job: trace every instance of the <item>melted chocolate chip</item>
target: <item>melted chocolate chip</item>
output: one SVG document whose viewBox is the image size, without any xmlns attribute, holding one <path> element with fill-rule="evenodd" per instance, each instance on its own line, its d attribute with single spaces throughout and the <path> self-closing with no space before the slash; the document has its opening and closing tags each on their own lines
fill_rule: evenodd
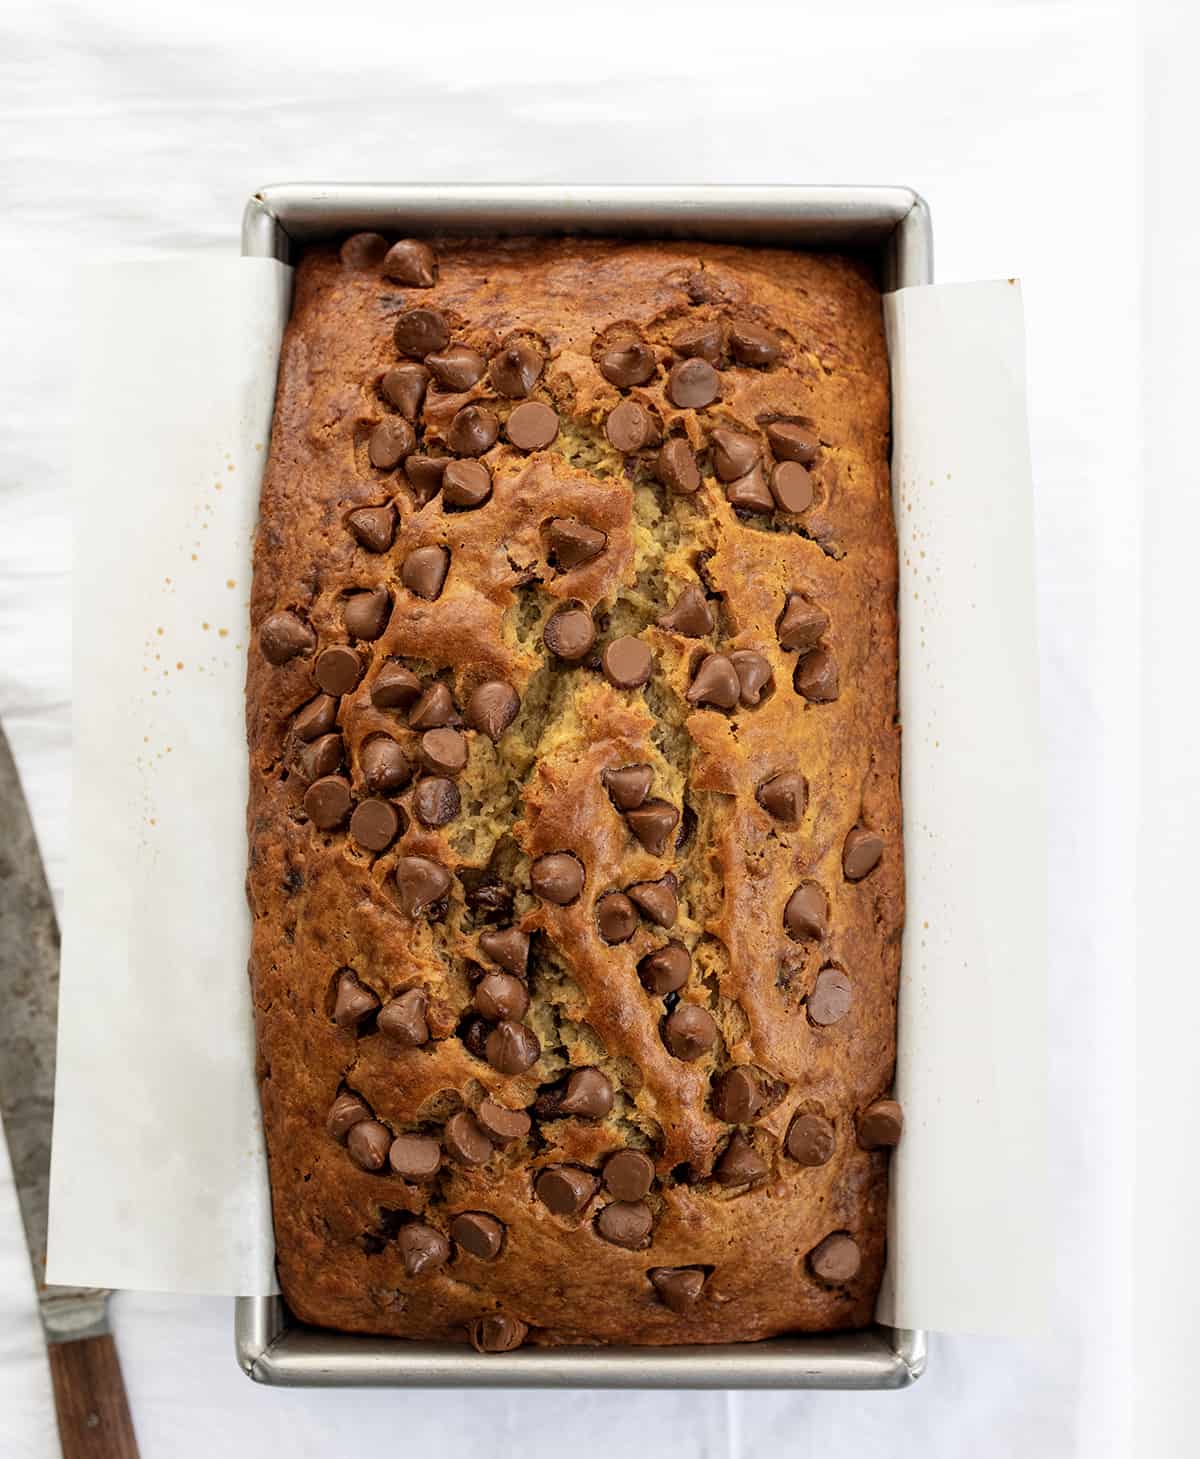
<svg viewBox="0 0 1200 1459">
<path fill-rule="evenodd" d="M 489 365 L 489 378 L 495 390 L 507 398 L 525 398 L 536 384 L 544 366 L 544 358 L 540 350 L 527 341 L 520 340 L 509 344 L 493 357 Z"/>
<path fill-rule="evenodd" d="M 814 489 L 812 479 L 805 467 L 798 463 L 785 461 L 776 465 L 770 474 L 770 490 L 776 504 L 780 510 L 795 514 L 802 513 L 811 506 L 814 498 Z"/>
<path fill-rule="evenodd" d="M 807 785 L 804 777 L 797 772 L 782 772 L 761 783 L 756 792 L 756 798 L 759 804 L 775 819 L 786 825 L 796 826 L 802 817 L 807 803 Z"/>
<path fill-rule="evenodd" d="M 522 1019 L 529 1006 L 529 993 L 521 979 L 505 972 L 487 972 L 474 989 L 474 1004 L 481 1016 L 492 1022 Z"/>
<path fill-rule="evenodd" d="M 322 693 L 305 705 L 297 714 L 294 721 L 295 734 L 299 739 L 308 742 L 331 733 L 336 722 L 337 700 L 332 696 Z"/>
<path fill-rule="evenodd" d="M 825 936 L 828 928 L 828 903 L 824 892 L 815 883 L 809 882 L 797 887 L 790 896 L 784 911 L 784 924 L 790 936 L 798 940 L 819 940 Z"/>
<path fill-rule="evenodd" d="M 361 802 L 354 810 L 349 827 L 351 838 L 365 850 L 376 853 L 385 850 L 395 838 L 399 828 L 399 814 L 393 806 L 385 800 L 373 798 Z"/>
<path fill-rule="evenodd" d="M 350 647 L 338 645 L 323 650 L 317 657 L 314 664 L 313 677 L 319 688 L 333 696 L 340 696 L 351 692 L 356 686 L 363 672 L 363 665 L 357 653 Z"/>
<path fill-rule="evenodd" d="M 524 401 L 512 410 L 505 425 L 505 434 L 510 443 L 519 450 L 530 452 L 548 447 L 556 438 L 559 428 L 559 417 L 552 407 L 542 401 Z"/>
<path fill-rule="evenodd" d="M 843 868 L 846 879 L 853 882 L 860 881 L 872 872 L 881 860 L 884 847 L 883 840 L 878 834 L 860 826 L 852 829 L 847 835 L 843 849 Z"/>
<path fill-rule="evenodd" d="M 553 1165 L 543 1169 L 535 1179 L 534 1186 L 536 1195 L 551 1212 L 557 1215 L 578 1215 L 594 1195 L 597 1184 L 595 1177 L 587 1171 L 573 1165 Z"/>
<path fill-rule="evenodd" d="M 450 1237 L 460 1249 L 481 1260 L 492 1260 L 498 1255 L 502 1247 L 505 1228 L 499 1220 L 485 1213 L 465 1212 L 454 1218 L 450 1227 Z"/>
<path fill-rule="evenodd" d="M 354 1028 L 380 1007 L 380 1000 L 373 991 L 362 984 L 353 972 L 347 969 L 339 975 L 332 1017 L 335 1024 L 344 1028 Z"/>
<path fill-rule="evenodd" d="M 610 892 L 599 898 L 596 904 L 596 917 L 598 930 L 604 941 L 611 944 L 617 944 L 627 941 L 636 931 L 638 923 L 638 914 L 630 899 L 621 892 Z"/>
<path fill-rule="evenodd" d="M 626 1149 L 614 1154 L 606 1161 L 603 1170 L 603 1184 L 607 1191 L 619 1201 L 632 1202 L 641 1200 L 649 1191 L 653 1183 L 655 1171 L 653 1162 L 642 1151 Z"/>
<path fill-rule="evenodd" d="M 486 359 L 476 351 L 460 344 L 426 355 L 425 363 L 441 387 L 447 391 L 460 393 L 468 390 L 481 379 L 486 368 Z"/>
<path fill-rule="evenodd" d="M 736 511 L 753 514 L 766 514 L 773 510 L 775 503 L 760 465 L 756 464 L 748 473 L 729 483 L 726 489 L 726 498 Z"/>
<path fill-rule="evenodd" d="M 394 998 L 384 1005 L 378 1016 L 377 1025 L 378 1029 L 395 1043 L 406 1048 L 419 1047 L 429 1041 L 429 1031 L 426 1019 L 427 997 L 421 989 L 410 989 Z"/>
<path fill-rule="evenodd" d="M 733 709 L 738 703 L 741 691 L 740 682 L 734 665 L 728 656 L 721 654 L 708 654 L 701 663 L 686 694 L 688 703 L 712 705 L 724 709 Z"/>
<path fill-rule="evenodd" d="M 700 358 L 690 358 L 675 364 L 669 373 L 666 390 L 667 395 L 672 404 L 681 409 L 698 409 L 708 406 L 719 398 L 721 385 L 720 377 L 709 362 Z"/>
<path fill-rule="evenodd" d="M 701 358 L 714 365 L 718 364 L 722 351 L 722 331 L 718 321 L 685 325 L 671 340 L 671 346 L 674 352 L 685 358 Z"/>
<path fill-rule="evenodd" d="M 773 453 L 779 460 L 792 461 L 807 465 L 814 461 L 819 451 L 819 442 L 816 436 L 801 426 L 788 422 L 775 422 L 766 427 L 767 439 Z"/>
<path fill-rule="evenodd" d="M 706 1009 L 691 1003 L 680 1003 L 666 1018 L 663 1025 L 663 1039 L 671 1054 L 684 1061 L 695 1061 L 715 1045 L 718 1032 L 715 1022 Z"/>
<path fill-rule="evenodd" d="M 734 359 L 740 364 L 758 366 L 768 366 L 777 362 L 782 354 L 782 347 L 777 337 L 769 330 L 745 320 L 735 320 L 729 325 L 729 348 Z"/>
<path fill-rule="evenodd" d="M 700 638 L 712 633 L 715 626 L 715 619 L 710 605 L 701 588 L 693 584 L 685 588 L 670 609 L 659 617 L 657 621 L 660 627 L 687 637 Z"/>
<path fill-rule="evenodd" d="M 446 685 L 438 681 L 429 686 L 420 696 L 409 713 L 409 725 L 413 729 L 421 732 L 457 723 L 457 716 L 451 694 Z"/>
<path fill-rule="evenodd" d="M 693 494 L 700 488 L 701 477 L 694 453 L 686 440 L 675 436 L 663 445 L 657 455 L 654 468 L 656 477 L 660 483 L 676 493 Z"/>
<path fill-rule="evenodd" d="M 894 1100 L 887 1099 L 873 1102 L 859 1117 L 857 1133 L 858 1144 L 866 1150 L 893 1148 L 899 1143 L 903 1129 L 903 1116 L 901 1106 Z"/>
<path fill-rule="evenodd" d="M 481 406 L 467 405 L 458 411 L 451 421 L 447 437 L 450 448 L 457 455 L 475 457 L 481 455 L 493 446 L 498 438 L 500 427 L 499 419 L 493 411 Z"/>
<path fill-rule="evenodd" d="M 344 778 L 330 775 L 316 780 L 308 789 L 304 798 L 304 810 L 314 825 L 323 830 L 333 830 L 340 826 L 349 814 L 352 802 L 350 785 Z"/>
<path fill-rule="evenodd" d="M 443 1138 L 446 1151 L 450 1158 L 462 1164 L 476 1167 L 487 1163 L 494 1152 L 494 1147 L 471 1113 L 467 1111 L 459 1111 L 445 1123 Z"/>
<path fill-rule="evenodd" d="M 396 1239 L 397 1244 L 407 1275 L 414 1276 L 438 1269 L 448 1261 L 450 1256 L 449 1244 L 444 1236 L 434 1228 L 422 1222 L 413 1221 L 401 1227 Z"/>
<path fill-rule="evenodd" d="M 468 725 L 496 742 L 515 719 L 519 711 L 520 701 L 516 691 L 508 684 L 499 680 L 492 680 L 479 685 L 472 693 L 467 702 L 465 715 Z"/>
<path fill-rule="evenodd" d="M 354 638 L 365 641 L 373 641 L 379 638 L 387 624 L 391 603 L 390 595 L 384 587 L 375 590 L 356 593 L 347 598 L 343 610 L 343 620 L 348 633 Z"/>
<path fill-rule="evenodd" d="M 451 458 L 435 457 L 422 454 L 412 454 L 405 460 L 404 471 L 406 480 L 418 506 L 422 506 L 432 499 L 441 488 L 445 471 Z"/>
<path fill-rule="evenodd" d="M 787 1154 L 803 1167 L 817 1167 L 825 1164 L 833 1154 L 836 1141 L 834 1128 L 830 1121 L 816 1113 L 800 1113 L 793 1120 L 786 1137 L 785 1148 Z"/>
<path fill-rule="evenodd" d="M 420 414 L 431 374 L 424 365 L 414 362 L 405 362 L 387 371 L 379 385 L 382 396 L 410 421 L 415 421 Z"/>
<path fill-rule="evenodd" d="M 571 518 L 552 518 L 547 527 L 547 537 L 549 549 L 559 570 L 568 571 L 598 556 L 607 545 L 607 534 Z"/>
<path fill-rule="evenodd" d="M 412 802 L 413 813 L 421 824 L 431 829 L 437 829 L 449 823 L 459 814 L 461 807 L 461 795 L 453 780 L 440 776 L 427 776 L 418 781 L 413 793 Z"/>
<path fill-rule="evenodd" d="M 479 935 L 479 947 L 486 956 L 501 967 L 518 976 L 524 976 L 527 968 L 530 940 L 527 934 L 514 927 L 485 931 Z"/>
<path fill-rule="evenodd" d="M 814 649 L 829 626 L 829 617 L 822 609 L 798 592 L 788 593 L 783 612 L 777 622 L 776 629 L 778 641 L 784 649 L 806 653 Z"/>
<path fill-rule="evenodd" d="M 679 942 L 673 940 L 665 946 L 654 951 L 642 959 L 638 966 L 638 974 L 643 987 L 653 995 L 662 996 L 678 991 L 686 984 L 691 972 L 691 958 L 686 948 Z"/>
<path fill-rule="evenodd" d="M 437 1140 L 430 1137 L 413 1134 L 402 1134 L 392 1141 L 388 1155 L 389 1164 L 394 1173 L 411 1182 L 421 1182 L 431 1179 L 436 1173 L 441 1163 L 441 1150 Z"/>
<path fill-rule="evenodd" d="M 427 858 L 418 856 L 406 856 L 399 859 L 395 865 L 394 877 L 402 912 L 411 919 L 426 913 L 448 894 L 452 880 L 449 872 L 440 864 Z"/>
<path fill-rule="evenodd" d="M 468 763 L 469 753 L 466 737 L 458 730 L 446 727 L 425 731 L 420 742 L 420 757 L 423 768 L 433 774 L 451 776 L 460 773 Z"/>
<path fill-rule="evenodd" d="M 835 968 L 826 968 L 819 973 L 812 993 L 807 1000 L 807 1010 L 810 1021 L 821 1026 L 828 1026 L 838 1022 L 848 1013 L 852 1001 L 851 986 L 848 978 L 844 972 Z"/>
<path fill-rule="evenodd" d="M 445 506 L 465 510 L 474 509 L 484 504 L 492 493 L 492 480 L 487 467 L 481 462 L 474 460 L 456 460 L 447 461 L 442 477 L 443 502 Z"/>
<path fill-rule="evenodd" d="M 349 513 L 346 519 L 347 527 L 362 547 L 376 553 L 383 553 L 390 549 L 394 540 L 396 523 L 395 509 L 390 504 L 360 508 Z"/>
<path fill-rule="evenodd" d="M 259 631 L 259 647 L 265 658 L 273 665 L 280 666 L 294 658 L 311 651 L 316 645 L 316 633 L 293 613 L 282 611 L 270 615 L 262 624 Z"/>
<path fill-rule="evenodd" d="M 596 1232 L 605 1240 L 626 1249 L 635 1250 L 648 1246 L 653 1226 L 653 1217 L 649 1207 L 643 1202 L 616 1201 L 604 1207 L 596 1219 Z"/>
<path fill-rule="evenodd" d="M 762 1091 L 757 1077 L 752 1070 L 739 1066 L 726 1071 L 714 1086 L 712 1104 L 714 1112 L 719 1119 L 731 1124 L 744 1124 L 753 1120 L 762 1103 Z"/>
<path fill-rule="evenodd" d="M 411 592 L 426 600 L 435 600 L 441 592 L 450 565 L 450 554 L 446 548 L 437 546 L 429 546 L 416 549 L 405 559 L 400 572 L 401 581 Z"/>
<path fill-rule="evenodd" d="M 374 232 L 360 232 L 351 235 L 342 242 L 339 252 L 340 260 L 344 267 L 354 270 L 369 270 L 379 267 L 387 251 L 387 240 L 381 235 Z"/>
<path fill-rule="evenodd" d="M 643 341 L 632 336 L 621 339 L 603 351 L 597 362 L 598 370 L 608 382 L 622 389 L 646 383 L 653 376 L 656 366 L 656 360 L 653 349 Z"/>
<path fill-rule="evenodd" d="M 516 1139 L 521 1139 L 529 1134 L 532 1122 L 529 1115 L 523 1110 L 513 1110 L 502 1105 L 490 1097 L 484 1097 L 475 1114 L 480 1125 L 494 1143 L 504 1145 Z"/>
<path fill-rule="evenodd" d="M 347 1148 L 351 1158 L 361 1169 L 371 1172 L 382 1170 L 386 1162 L 392 1137 L 390 1131 L 382 1123 L 372 1120 L 355 1123 L 349 1132 L 347 1139 Z"/>
<path fill-rule="evenodd" d="M 832 1284 L 841 1284 L 851 1280 L 858 1273 L 861 1263 L 861 1255 L 856 1242 L 847 1233 L 833 1233 L 825 1238 L 809 1253 L 808 1264 L 814 1275 L 823 1281 Z"/>
<path fill-rule="evenodd" d="M 653 419 L 644 406 L 632 400 L 624 400 L 609 413 L 605 423 L 605 435 L 615 450 L 626 455 L 639 451 L 653 441 L 657 433 Z"/>
<path fill-rule="evenodd" d="M 372 1111 L 361 1097 L 350 1091 L 342 1091 L 335 1099 L 327 1115 L 326 1124 L 327 1134 L 342 1144 L 354 1125 L 373 1118 Z"/>
<path fill-rule="evenodd" d="M 319 779 L 336 774 L 341 767 L 343 755 L 343 743 L 340 734 L 332 733 L 320 737 L 307 746 L 295 757 L 294 766 L 298 778 L 307 785 Z"/>
<path fill-rule="evenodd" d="M 604 673 L 610 684 L 619 689 L 631 689 L 640 687 L 649 681 L 653 668 L 653 659 L 649 647 L 637 637 L 624 636 L 610 642 L 602 651 L 601 662 Z"/>
<path fill-rule="evenodd" d="M 713 1171 L 715 1180 L 724 1185 L 745 1185 L 761 1178 L 767 1173 L 768 1166 L 746 1137 L 735 1132 Z"/>
<path fill-rule="evenodd" d="M 491 1029 L 485 1020 L 474 1015 L 464 1020 L 459 1029 L 459 1038 L 471 1054 L 480 1059 L 486 1059 L 486 1041 Z"/>
<path fill-rule="evenodd" d="M 594 1068 L 583 1068 L 573 1072 L 568 1079 L 565 1092 L 558 1103 L 558 1112 L 563 1115 L 593 1118 L 602 1118 L 610 1112 L 613 1106 L 614 1096 L 612 1084 L 606 1075 Z"/>
<path fill-rule="evenodd" d="M 521 1320 L 502 1313 L 490 1313 L 484 1316 L 471 1320 L 467 1327 L 469 1340 L 477 1352 L 484 1353 L 501 1353 L 515 1350 L 523 1343 L 528 1333 L 528 1326 Z"/>
<path fill-rule="evenodd" d="M 543 635 L 546 646 L 552 653 L 568 662 L 577 662 L 587 655 L 595 642 L 595 627 L 590 613 L 581 608 L 564 608 L 555 611 L 545 624 Z"/>
<path fill-rule="evenodd" d="M 743 707 L 756 707 L 760 701 L 763 691 L 773 687 L 773 675 L 770 663 L 763 654 L 753 650 L 739 649 L 730 652 L 728 656 L 735 669 L 740 686 L 739 701 Z"/>
<path fill-rule="evenodd" d="M 365 785 L 372 794 L 384 794 L 402 789 L 411 780 L 412 768 L 398 743 L 386 735 L 374 735 L 364 743 L 360 751 L 359 761 Z"/>
<path fill-rule="evenodd" d="M 384 420 L 375 426 L 368 440 L 368 457 L 372 466 L 382 470 L 393 470 L 415 447 L 416 439 L 412 424 L 404 417 L 397 415 Z"/>
<path fill-rule="evenodd" d="M 437 310 L 421 307 L 405 311 L 398 316 L 394 328 L 394 342 L 400 353 L 422 359 L 429 354 L 444 349 L 449 342 L 450 330 L 446 317 Z"/>
<path fill-rule="evenodd" d="M 819 703 L 832 702 L 838 698 L 839 688 L 837 666 L 832 654 L 826 648 L 817 648 L 801 657 L 797 663 L 793 678 L 794 688 L 809 702 Z"/>
<path fill-rule="evenodd" d="M 383 665 L 371 689 L 372 704 L 380 708 L 407 708 L 419 698 L 422 692 L 420 681 L 413 673 L 402 665 L 394 662 L 388 662 Z"/>
<path fill-rule="evenodd" d="M 713 446 L 713 462 L 715 473 L 720 481 L 728 483 L 746 475 L 759 461 L 760 451 L 758 442 L 752 436 L 726 429 L 715 429 L 711 435 Z"/>
<path fill-rule="evenodd" d="M 511 1020 L 503 1020 L 488 1035 L 486 1041 L 486 1056 L 489 1063 L 501 1073 L 512 1075 L 522 1073 L 534 1065 L 540 1056 L 540 1044 L 535 1034 L 524 1024 Z"/>
<path fill-rule="evenodd" d="M 651 855 L 660 856 L 666 854 L 672 833 L 679 820 L 679 811 L 667 802 L 657 798 L 649 798 L 637 807 L 626 813 L 626 821 L 634 835 L 641 844 Z"/>
<path fill-rule="evenodd" d="M 635 884 L 627 889 L 627 894 L 644 915 L 657 925 L 666 928 L 672 927 L 678 916 L 677 880 L 671 872 L 659 879 Z"/>
<path fill-rule="evenodd" d="M 409 287 L 428 288 L 436 283 L 436 259 L 432 248 L 421 240 L 405 239 L 396 243 L 388 250 L 383 262 L 383 273 L 386 278 Z"/>
<path fill-rule="evenodd" d="M 641 805 L 645 800 L 652 783 L 653 771 L 648 764 L 635 764 L 616 769 L 605 769 L 600 777 L 613 803 L 619 811 L 627 812 Z"/>
<path fill-rule="evenodd" d="M 653 1268 L 647 1274 L 660 1300 L 669 1310 L 678 1315 L 689 1315 L 694 1311 L 700 1299 L 705 1280 L 705 1272 L 699 1268 Z"/>
<path fill-rule="evenodd" d="M 557 852 L 544 855 L 536 859 L 531 866 L 531 885 L 533 892 L 544 900 L 557 905 L 568 905 L 577 899 L 583 889 L 585 878 L 584 868 L 577 857 L 567 852 Z"/>
</svg>

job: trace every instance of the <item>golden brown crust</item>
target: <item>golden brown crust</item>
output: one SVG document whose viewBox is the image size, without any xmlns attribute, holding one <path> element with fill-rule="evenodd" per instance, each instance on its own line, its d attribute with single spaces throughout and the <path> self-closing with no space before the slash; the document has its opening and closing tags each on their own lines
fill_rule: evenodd
<svg viewBox="0 0 1200 1459">
<path fill-rule="evenodd" d="M 887 369 L 879 295 L 864 267 L 840 257 L 704 244 L 513 240 L 440 243 L 435 287 L 406 289 L 322 246 L 298 266 L 256 543 L 249 674 L 251 962 L 281 1285 L 300 1318 L 333 1328 L 466 1341 L 469 1323 L 496 1311 L 530 1327 L 529 1342 L 720 1342 L 869 1323 L 884 1256 L 887 1153 L 858 1148 L 855 1118 L 891 1085 L 902 894 L 896 690 L 896 553 L 889 494 Z M 391 795 L 409 829 L 378 855 L 308 818 L 293 716 L 316 695 L 311 650 L 277 665 L 262 652 L 266 620 L 289 610 L 315 630 L 318 650 L 350 642 L 342 617 L 345 590 L 383 587 L 392 595 L 383 635 L 357 645 L 366 672 L 336 707 L 345 774 L 363 799 L 362 744 L 386 732 L 415 764 L 418 738 L 402 709 L 374 707 L 370 689 L 389 658 L 449 687 L 460 714 L 478 682 L 502 678 L 521 695 L 522 712 L 496 743 L 471 728 L 458 817 L 434 831 L 412 817 L 412 785 Z M 419 508 L 401 470 L 378 471 L 366 455 L 371 427 L 396 412 L 379 395 L 379 377 L 399 361 L 391 334 L 398 313 L 414 306 L 443 311 L 455 342 L 490 357 L 515 337 L 535 343 L 548 362 L 532 392 L 561 416 L 556 443 L 529 456 L 500 440 L 484 457 L 495 483 L 485 506 L 451 513 L 438 495 Z M 512 890 L 512 921 L 533 936 L 526 1021 L 541 1042 L 541 1059 L 525 1073 L 504 1076 L 462 1042 L 480 968 L 495 971 L 478 938 L 510 919 L 467 895 L 482 883 Z M 808 511 L 738 517 L 713 473 L 709 433 L 720 426 L 752 435 L 770 467 L 766 423 L 801 421 L 821 440 Z M 532 1191 L 539 1169 L 567 1161 L 599 1175 L 607 1153 L 633 1146 L 654 1159 L 650 1245 L 631 1251 L 597 1234 L 602 1186 L 579 1216 L 556 1216 Z M 780 362 L 756 368 L 720 357 L 721 400 L 701 410 L 676 410 L 665 392 L 673 339 L 684 325 L 741 320 L 768 328 L 784 345 Z M 392 1133 L 421 1132 L 444 1142 L 439 1173 L 424 1185 L 360 1168 L 325 1125 L 330 1105 L 349 1088 Z M 564 601 L 595 611 L 598 650 L 620 634 L 638 634 L 654 654 L 653 678 L 643 689 L 615 689 L 590 658 L 574 668 L 546 654 L 541 628 Z M 672 938 L 690 949 L 693 969 L 679 999 L 710 1011 L 720 1032 L 712 1050 L 687 1063 L 666 1048 L 660 1023 L 673 1002 L 644 991 L 637 963 Z M 670 492 L 653 480 L 654 447 L 624 461 L 604 439 L 604 418 L 623 397 L 645 405 L 660 432 L 683 435 L 699 453 L 704 482 L 694 496 Z M 424 989 L 430 1042 L 406 1049 L 364 1021 L 360 1034 L 332 1020 L 335 981 L 347 968 L 383 1002 L 406 989 Z M 638 762 L 653 767 L 652 794 L 683 812 L 681 844 L 656 857 L 640 844 L 608 795 L 601 772 Z M 811 703 L 792 686 L 797 653 L 779 644 L 776 626 L 790 593 L 801 593 L 829 617 L 821 642 L 837 664 L 837 699 Z M 742 648 L 766 656 L 774 687 L 756 708 L 698 708 L 684 699 L 700 657 Z M 486 1212 L 505 1225 L 501 1255 L 484 1261 L 453 1241 L 446 1265 L 409 1276 L 396 1232 L 412 1214 L 450 1238 L 455 1214 Z M 712 1176 L 735 1128 L 713 1114 L 712 1081 L 733 1064 L 752 1067 L 764 1107 L 740 1129 L 767 1171 L 747 1187 Z M 445 1121 L 487 1094 L 533 1114 L 532 1129 L 476 1167 L 445 1151 Z M 610 946 L 597 935 L 596 899 L 674 872 L 680 915 L 668 931 L 642 915 L 630 940 Z M 398 857 L 416 855 L 456 872 L 443 915 L 404 917 L 392 872 Z M 605 1119 L 555 1118 L 554 1096 L 570 1066 L 603 1069 L 618 1092 Z M 505 420 L 517 402 L 496 393 L 486 375 L 464 393 L 426 397 L 422 451 L 439 455 L 454 411 L 476 400 Z M 587 878 L 579 900 L 559 907 L 530 892 L 530 861 L 566 849 L 580 858 Z M 650 382 L 618 390 L 596 368 L 602 347 L 634 330 L 659 360 Z M 607 535 L 602 553 L 566 572 L 547 560 L 546 522 L 572 516 Z M 706 585 L 717 628 L 702 640 L 659 629 L 654 620 L 695 583 Z M 827 1164 L 802 1166 L 785 1148 L 796 1112 L 823 1113 L 837 1137 Z M 785 930 L 784 907 L 801 882 L 816 882 L 829 900 L 826 935 L 799 941 Z M 764 780 L 791 769 L 807 780 L 808 806 L 794 828 L 767 813 L 755 795 Z M 850 1232 L 862 1255 L 858 1275 L 838 1284 L 814 1276 L 807 1255 L 831 1232 Z M 432 602 L 401 585 L 401 563 L 419 546 L 448 547 L 451 568 Z M 399 524 L 391 550 L 368 552 L 345 526 L 349 511 L 391 501 Z M 842 969 L 852 988 L 849 1013 L 823 1026 L 808 1001 L 821 969 Z M 883 838 L 883 860 L 858 882 L 842 872 L 846 834 L 863 825 Z M 680 1266 L 706 1270 L 699 1300 L 668 1306 L 648 1272 Z"/>
</svg>

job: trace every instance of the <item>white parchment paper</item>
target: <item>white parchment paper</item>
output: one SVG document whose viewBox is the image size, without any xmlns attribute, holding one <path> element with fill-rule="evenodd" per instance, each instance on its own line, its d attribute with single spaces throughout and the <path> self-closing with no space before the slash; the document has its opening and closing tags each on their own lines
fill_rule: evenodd
<svg viewBox="0 0 1200 1459">
<path fill-rule="evenodd" d="M 288 290 L 288 270 L 267 260 L 178 261 L 96 271 L 87 283 L 76 483 L 74 849 L 66 903 L 50 1236 L 49 1280 L 149 1290 L 257 1294 L 275 1289 L 269 1202 L 257 1104 L 246 966 L 249 932 L 243 889 L 246 774 L 242 704 L 250 549 Z M 985 1332 L 1036 1330 L 1046 1273 L 1021 1221 L 1043 1206 L 1045 911 L 1031 512 L 1019 289 L 1000 283 L 905 290 L 886 301 L 895 388 L 897 501 L 901 548 L 901 678 L 908 903 L 897 1084 L 908 1126 L 894 1161 L 889 1266 L 879 1316 L 898 1325 Z"/>
</svg>

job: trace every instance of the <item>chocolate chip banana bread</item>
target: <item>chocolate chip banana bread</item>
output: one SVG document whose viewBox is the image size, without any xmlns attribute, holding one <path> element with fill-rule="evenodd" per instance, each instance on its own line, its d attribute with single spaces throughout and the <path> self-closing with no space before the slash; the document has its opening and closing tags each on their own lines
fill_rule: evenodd
<svg viewBox="0 0 1200 1459">
<path fill-rule="evenodd" d="M 888 483 L 889 396 L 880 299 L 868 267 L 845 257 L 719 245 L 546 239 L 399 241 L 363 234 L 306 252 L 297 270 L 256 543 L 248 688 L 251 962 L 280 1279 L 293 1312 L 314 1325 L 507 1349 L 526 1343 L 713 1343 L 868 1324 L 884 1260 L 887 1158 L 902 1129 L 891 1085 L 902 897 L 896 682 L 896 546 Z"/>
</svg>

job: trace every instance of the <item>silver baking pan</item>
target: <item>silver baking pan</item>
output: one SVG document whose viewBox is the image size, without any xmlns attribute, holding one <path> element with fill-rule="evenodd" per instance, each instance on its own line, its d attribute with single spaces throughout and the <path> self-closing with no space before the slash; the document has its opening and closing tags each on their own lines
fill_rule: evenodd
<svg viewBox="0 0 1200 1459">
<path fill-rule="evenodd" d="M 248 201 L 242 222 L 242 254 L 288 261 L 308 242 L 360 229 L 409 234 L 440 231 L 489 234 L 563 233 L 715 239 L 787 246 L 836 248 L 874 254 L 884 289 L 931 283 L 933 267 L 929 209 L 917 193 L 904 187 L 812 186 L 559 186 L 296 183 L 264 187 Z M 237 1299 L 235 1320 L 237 1359 L 248 1377 L 279 1386 L 309 1386 L 708 1389 L 899 1389 L 914 1383 L 925 1367 L 926 1334 L 878 1325 L 857 1332 L 797 1336 L 729 1346 L 524 1348 L 510 1353 L 481 1355 L 466 1346 L 340 1334 L 299 1324 L 280 1297 Z"/>
</svg>

